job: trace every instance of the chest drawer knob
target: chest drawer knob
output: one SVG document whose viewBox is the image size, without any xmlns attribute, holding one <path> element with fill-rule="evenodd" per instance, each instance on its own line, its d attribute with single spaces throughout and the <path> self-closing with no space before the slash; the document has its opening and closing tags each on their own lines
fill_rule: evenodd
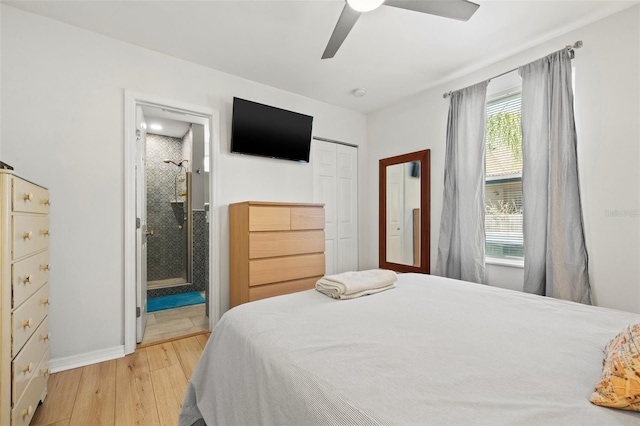
<svg viewBox="0 0 640 426">
<path fill-rule="evenodd" d="M 32 276 L 30 275 L 28 275 L 24 277 L 22 281 L 24 285 L 30 284 L 32 279 Z"/>
<path fill-rule="evenodd" d="M 24 193 L 23 198 L 24 202 L 25 201 L 31 202 L 33 199 L 33 193 Z"/>
<path fill-rule="evenodd" d="M 31 319 L 33 318 L 29 318 L 29 319 L 23 321 L 22 326 L 22 327 L 26 329 L 27 328 L 31 328 L 33 320 Z"/>
<path fill-rule="evenodd" d="M 31 405 L 27 408 L 23 409 L 22 414 L 23 419 L 29 417 L 33 414 L 33 408 Z"/>
<path fill-rule="evenodd" d="M 50 302 L 49 298 L 44 299 L 42 301 L 42 305 L 45 305 L 46 306 L 50 304 Z"/>
<path fill-rule="evenodd" d="M 51 232 L 48 228 L 47 230 L 43 230 L 42 232 L 44 236 L 50 236 L 51 234 Z"/>
<path fill-rule="evenodd" d="M 51 204 L 51 203 L 49 199 L 45 199 L 41 202 L 45 205 L 50 206 Z"/>
<path fill-rule="evenodd" d="M 48 376 L 50 373 L 49 368 L 47 368 L 42 370 L 41 371 L 41 375 L 44 376 Z"/>
<path fill-rule="evenodd" d="M 32 363 L 31 363 L 24 365 L 22 368 L 22 372 L 25 373 L 30 373 L 32 370 Z"/>
<path fill-rule="evenodd" d="M 42 270 L 47 271 L 51 270 L 50 269 L 50 265 L 48 264 L 44 264 L 46 265 L 41 265 Z"/>
<path fill-rule="evenodd" d="M 23 232 L 23 234 L 22 236 L 24 240 L 31 240 L 33 235 L 34 234 L 30 231 L 26 232 Z"/>
<path fill-rule="evenodd" d="M 50 333 L 51 335 L 50 331 L 49 333 L 44 334 L 41 336 L 43 340 L 47 341 L 48 340 L 50 339 Z"/>
</svg>

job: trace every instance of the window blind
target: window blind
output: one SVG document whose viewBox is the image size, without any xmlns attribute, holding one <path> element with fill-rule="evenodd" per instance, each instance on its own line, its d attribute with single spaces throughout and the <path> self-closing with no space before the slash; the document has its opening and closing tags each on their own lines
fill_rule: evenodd
<svg viewBox="0 0 640 426">
<path fill-rule="evenodd" d="M 520 92 L 501 97 L 487 103 L 486 152 L 485 213 L 486 255 L 491 257 L 506 258 L 523 258 L 522 203 L 522 156 L 520 115 L 521 109 L 521 102 Z"/>
</svg>

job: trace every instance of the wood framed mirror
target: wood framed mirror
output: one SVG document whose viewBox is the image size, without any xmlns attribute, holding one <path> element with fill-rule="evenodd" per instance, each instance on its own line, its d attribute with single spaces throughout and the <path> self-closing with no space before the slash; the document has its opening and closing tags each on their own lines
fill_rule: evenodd
<svg viewBox="0 0 640 426">
<path fill-rule="evenodd" d="M 430 149 L 415 152 L 379 160 L 379 267 L 400 272 L 430 273 Z"/>
</svg>

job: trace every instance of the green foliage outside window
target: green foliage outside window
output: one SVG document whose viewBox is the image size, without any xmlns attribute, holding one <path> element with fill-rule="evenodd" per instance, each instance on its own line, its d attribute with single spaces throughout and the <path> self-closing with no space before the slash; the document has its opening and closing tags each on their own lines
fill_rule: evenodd
<svg viewBox="0 0 640 426">
<path fill-rule="evenodd" d="M 492 150 L 496 149 L 500 146 L 507 146 L 517 160 L 521 160 L 522 156 L 521 112 L 504 112 L 502 111 L 488 116 L 486 127 L 486 143 L 487 149 Z"/>
</svg>

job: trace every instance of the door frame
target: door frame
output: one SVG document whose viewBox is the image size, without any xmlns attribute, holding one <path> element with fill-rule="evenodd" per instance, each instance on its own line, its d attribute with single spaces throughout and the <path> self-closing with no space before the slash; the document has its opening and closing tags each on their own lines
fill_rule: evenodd
<svg viewBox="0 0 640 426">
<path fill-rule="evenodd" d="M 208 119 L 209 125 L 204 132 L 209 134 L 209 290 L 209 330 L 213 329 L 221 314 L 221 282 L 219 262 L 221 249 L 218 196 L 219 192 L 218 166 L 220 150 L 220 116 L 218 110 L 124 89 L 124 210 L 123 219 L 124 229 L 123 288 L 123 330 L 125 355 L 135 352 L 136 344 L 136 211 L 135 155 L 136 149 L 135 139 L 136 135 L 136 106 L 150 106 L 167 109 Z"/>
</svg>

